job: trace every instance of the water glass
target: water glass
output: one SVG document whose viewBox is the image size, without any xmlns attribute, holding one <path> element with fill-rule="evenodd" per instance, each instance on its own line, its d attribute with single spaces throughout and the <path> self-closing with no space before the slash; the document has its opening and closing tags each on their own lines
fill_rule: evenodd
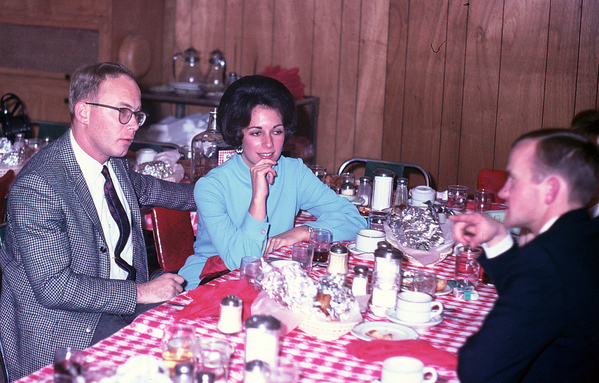
<svg viewBox="0 0 599 383">
<path fill-rule="evenodd" d="M 325 178 L 327 174 L 326 169 L 326 167 L 319 165 L 308 165 L 308 166 L 317 177 L 323 182 L 325 182 Z"/>
<path fill-rule="evenodd" d="M 448 185 L 448 203 L 447 207 L 455 211 L 462 212 L 466 209 L 467 199 L 467 193 L 468 189 L 467 186 L 459 185 Z"/>
<path fill-rule="evenodd" d="M 491 210 L 491 205 L 493 197 L 492 192 L 486 189 L 476 189 L 474 195 L 474 211 L 481 213 L 485 211 Z"/>
<path fill-rule="evenodd" d="M 196 350 L 197 361 L 196 370 L 198 372 L 211 372 L 215 376 L 214 383 L 225 383 L 228 381 L 229 367 L 229 362 L 234 350 L 233 346 L 228 341 L 212 338 L 203 338 L 198 342 L 198 346 Z"/>
<path fill-rule="evenodd" d="M 483 251 L 482 248 L 478 247 L 473 248 L 468 246 L 463 245 L 457 247 L 456 252 L 455 275 L 455 279 L 458 283 L 463 285 L 469 282 L 476 287 L 477 286 L 480 274 L 480 267 L 476 259 L 481 255 Z"/>
<path fill-rule="evenodd" d="M 162 342 L 162 355 L 163 359 L 169 367 L 171 376 L 173 376 L 175 367 L 179 362 L 194 363 L 194 353 L 197 340 L 195 330 L 191 325 L 177 324 L 168 326 L 164 331 Z"/>
<path fill-rule="evenodd" d="M 313 244 L 314 248 L 313 262 L 322 263 L 326 263 L 328 260 L 330 247 L 330 243 L 332 240 L 332 234 L 330 230 L 319 228 L 310 228 L 310 243 Z"/>
<path fill-rule="evenodd" d="M 387 218 L 388 214 L 386 213 L 375 211 L 370 211 L 368 217 L 368 229 L 375 230 L 377 230 L 383 232 L 385 231 L 384 224 Z"/>
<path fill-rule="evenodd" d="M 314 252 L 314 245 L 311 243 L 304 242 L 294 243 L 292 250 L 292 260 L 297 261 L 306 272 L 310 274 L 312 267 L 312 263 Z"/>
<path fill-rule="evenodd" d="M 298 365 L 293 359 L 283 358 L 279 358 L 277 366 L 271 368 L 271 372 L 270 381 L 280 383 L 295 383 L 299 381 L 300 371 Z"/>
<path fill-rule="evenodd" d="M 417 270 L 414 272 L 413 283 L 413 289 L 417 292 L 422 292 L 434 296 L 436 292 L 436 277 L 434 273 L 423 270 Z"/>
<path fill-rule="evenodd" d="M 262 273 L 261 266 L 261 258 L 256 256 L 246 256 L 241 259 L 240 272 L 240 279 L 246 278 L 249 284 L 255 288 L 260 286 L 258 281 L 255 279 Z"/>
</svg>

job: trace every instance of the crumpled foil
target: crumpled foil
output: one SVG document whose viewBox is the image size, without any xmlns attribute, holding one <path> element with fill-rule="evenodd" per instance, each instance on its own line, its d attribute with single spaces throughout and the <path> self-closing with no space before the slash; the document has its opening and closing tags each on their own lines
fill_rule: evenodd
<svg viewBox="0 0 599 383">
<path fill-rule="evenodd" d="M 325 275 L 319 280 L 317 285 L 318 289 L 318 292 L 331 296 L 330 304 L 328 308 L 328 311 L 331 317 L 337 320 L 344 321 L 350 313 L 355 301 L 353 294 L 345 282 L 345 274 L 334 274 L 332 275 Z"/>
<path fill-rule="evenodd" d="M 280 268 L 273 267 L 265 263 L 263 266 L 263 276 L 261 282 L 262 289 L 266 291 L 270 297 L 278 303 L 294 312 L 308 314 L 312 313 L 314 299 L 317 293 L 316 284 L 302 268 L 298 263 L 292 263 Z"/>
<path fill-rule="evenodd" d="M 298 263 L 291 263 L 279 268 L 275 268 L 267 264 L 263 266 L 263 276 L 261 282 L 262 289 L 267 292 L 271 299 L 294 312 L 306 314 L 309 316 L 332 320 L 339 320 L 344 321 L 349 315 L 355 300 L 350 288 L 345 283 L 345 274 L 325 275 L 317 283 L 305 272 Z M 317 292 L 331 296 L 330 303 L 327 309 L 329 315 L 328 319 L 320 308 L 320 302 L 316 301 Z"/>
<path fill-rule="evenodd" d="M 26 150 L 22 150 L 16 151 L 11 151 L 2 155 L 0 162 L 5 165 L 12 167 L 19 166 L 25 162 L 27 158 L 27 154 Z"/>
<path fill-rule="evenodd" d="M 1 137 L 3 138 L 0 138 L 0 154 L 3 154 L 8 153 L 12 151 L 12 145 L 9 139 L 5 137 Z"/>
<path fill-rule="evenodd" d="M 174 171 L 171 165 L 165 162 L 161 161 L 154 161 L 152 162 L 148 162 L 140 164 L 135 167 L 135 170 L 139 173 L 146 175 L 150 175 L 156 178 L 160 179 L 164 179 L 168 177 L 174 173 Z"/>
<path fill-rule="evenodd" d="M 399 242 L 403 246 L 419 250 L 428 251 L 444 243 L 443 233 L 439 223 L 437 213 L 433 207 L 430 207 L 425 209 L 413 206 L 408 206 L 399 212 L 395 212 L 388 217 L 388 225 Z"/>
</svg>

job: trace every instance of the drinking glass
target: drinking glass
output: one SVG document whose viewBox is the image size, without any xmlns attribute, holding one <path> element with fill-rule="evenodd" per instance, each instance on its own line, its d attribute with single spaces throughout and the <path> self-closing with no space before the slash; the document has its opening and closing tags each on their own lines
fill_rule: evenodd
<svg viewBox="0 0 599 383">
<path fill-rule="evenodd" d="M 493 196 L 492 192 L 486 189 L 476 189 L 474 195 L 474 212 L 482 212 L 486 211 L 491 210 L 491 205 Z"/>
<path fill-rule="evenodd" d="M 194 364 L 194 353 L 196 346 L 196 336 L 194 328 L 189 325 L 177 324 L 168 326 L 164 331 L 162 342 L 162 355 L 163 359 L 169 367 L 171 376 L 174 374 L 174 369 L 177 364 L 183 362 Z"/>
<path fill-rule="evenodd" d="M 230 358 L 234 351 L 233 346 L 228 342 L 224 340 L 211 338 L 202 338 L 198 343 L 196 350 L 196 354 L 198 362 L 196 366 L 196 371 L 211 372 L 215 375 L 214 383 L 226 383 L 228 379 Z"/>
<path fill-rule="evenodd" d="M 325 182 L 325 178 L 327 174 L 326 169 L 326 167 L 319 165 L 310 165 L 308 166 L 317 177 L 323 182 Z"/>
<path fill-rule="evenodd" d="M 434 273 L 423 270 L 417 270 L 414 272 L 413 283 L 413 289 L 417 292 L 422 292 L 434 296 L 436 292 L 436 277 Z"/>
<path fill-rule="evenodd" d="M 68 347 L 66 348 L 60 348 L 54 351 L 54 369 L 53 378 L 55 383 L 70 383 L 76 381 L 77 377 L 82 375 L 83 371 L 83 358 L 81 351 Z"/>
<path fill-rule="evenodd" d="M 247 282 L 256 288 L 260 286 L 258 281 L 256 279 L 261 273 L 261 261 L 260 257 L 254 256 L 246 256 L 242 258 L 240 268 L 240 279 L 246 278 L 249 281 Z"/>
<path fill-rule="evenodd" d="M 314 251 L 313 262 L 320 263 L 320 264 L 325 263 L 328 261 L 329 252 L 330 248 L 330 243 L 332 239 L 332 234 L 330 230 L 319 228 L 311 228 L 310 233 L 310 243 L 312 243 L 314 247 Z"/>
<path fill-rule="evenodd" d="M 468 189 L 467 186 L 459 185 L 448 185 L 448 203 L 447 207 L 455 211 L 462 212 L 465 210 L 467 201 L 467 193 Z"/>
<path fill-rule="evenodd" d="M 377 230 L 383 232 L 385 231 L 384 224 L 387 218 L 388 214 L 383 212 L 371 211 L 368 216 L 368 229 L 375 230 Z"/>
<path fill-rule="evenodd" d="M 298 365 L 294 360 L 283 357 L 279 358 L 277 366 L 271 368 L 271 372 L 270 381 L 280 383 L 294 383 L 298 382 L 299 378 L 300 372 Z"/>
<path fill-rule="evenodd" d="M 294 243 L 292 250 L 292 260 L 297 261 L 306 272 L 310 274 L 312 267 L 312 263 L 314 252 L 314 245 L 311 243 L 304 242 Z"/>
<path fill-rule="evenodd" d="M 455 279 L 458 283 L 465 284 L 469 282 L 476 287 L 477 286 L 480 274 L 480 267 L 476 259 L 482 254 L 482 248 L 478 247 L 473 248 L 473 247 L 463 245 L 457 247 L 456 252 L 455 275 Z"/>
</svg>

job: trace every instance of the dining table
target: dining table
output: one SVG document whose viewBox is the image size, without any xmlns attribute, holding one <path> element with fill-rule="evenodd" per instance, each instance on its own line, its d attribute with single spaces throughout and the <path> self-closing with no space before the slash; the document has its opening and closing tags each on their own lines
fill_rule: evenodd
<svg viewBox="0 0 599 383">
<path fill-rule="evenodd" d="M 115 369 L 134 355 L 148 355 L 158 359 L 162 357 L 161 341 L 165 328 L 177 322 L 193 326 L 198 337 L 227 340 L 233 347 L 234 351 L 230 360 L 228 382 L 244 382 L 244 366 L 245 332 L 226 334 L 220 333 L 217 328 L 218 317 L 180 317 L 181 310 L 193 301 L 188 290 L 173 299 L 142 314 L 129 325 L 111 336 L 82 351 L 86 364 L 107 366 Z M 306 333 L 298 327 L 280 338 L 280 356 L 294 359 L 300 370 L 300 382 L 323 382 L 336 383 L 359 382 L 376 382 L 381 378 L 382 360 L 364 360 L 348 351 L 348 346 L 358 341 L 364 342 L 364 348 L 368 345 L 369 340 L 361 340 L 350 331 L 336 340 L 323 340 Z M 468 337 L 478 330 L 498 297 L 493 285 L 480 283 L 476 288 L 479 297 L 475 300 L 464 300 L 451 293 L 436 296 L 436 300 L 442 303 L 445 309 L 440 322 L 429 326 L 414 326 L 420 342 L 455 356 Z M 405 261 L 401 268 L 424 269 L 434 272 L 437 278 L 449 280 L 454 279 L 455 257 L 451 253 L 441 261 L 425 267 Z M 370 254 L 350 253 L 348 260 L 349 272 L 347 278 L 348 286 L 352 283 L 354 265 L 364 265 L 373 271 L 374 257 Z M 19 380 L 20 383 L 53 382 L 53 365 L 48 365 L 30 375 Z M 426 365 L 436 368 L 441 382 L 459 382 L 455 366 L 449 367 L 444 362 L 437 366 L 433 360 Z M 270 259 L 291 259 L 291 246 L 280 248 L 266 255 Z M 363 315 L 364 322 L 394 323 L 386 317 L 375 316 L 370 310 Z M 209 283 L 216 284 L 239 279 L 239 270 L 235 270 Z M 296 226 L 315 220 L 310 214 L 303 212 L 296 217 Z M 326 267 L 314 267 L 310 276 L 317 280 L 327 273 Z M 401 340 L 388 342 L 396 342 L 397 348 L 401 350 Z M 350 240 L 343 243 L 349 246 Z M 389 356 L 395 356 L 391 351 Z"/>
</svg>

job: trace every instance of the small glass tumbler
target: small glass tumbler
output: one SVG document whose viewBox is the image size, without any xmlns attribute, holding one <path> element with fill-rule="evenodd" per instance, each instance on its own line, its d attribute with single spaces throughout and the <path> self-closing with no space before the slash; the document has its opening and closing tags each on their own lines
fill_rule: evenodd
<svg viewBox="0 0 599 383">
<path fill-rule="evenodd" d="M 240 279 L 246 278 L 249 284 L 256 288 L 260 287 L 259 281 L 258 283 L 257 278 L 262 272 L 261 265 L 261 257 L 253 256 L 246 256 L 241 259 L 240 270 Z"/>
<path fill-rule="evenodd" d="M 455 211 L 462 212 L 466 209 L 467 199 L 467 194 L 468 190 L 467 186 L 459 185 L 448 185 L 448 202 L 447 207 Z"/>
<path fill-rule="evenodd" d="M 54 363 L 53 382 L 58 383 L 69 383 L 77 381 L 77 377 L 81 376 L 83 372 L 83 358 L 81 351 L 68 347 L 66 348 L 61 348 L 54 351 Z"/>
<path fill-rule="evenodd" d="M 313 243 L 314 249 L 313 262 L 320 263 L 327 263 L 329 256 L 330 245 L 332 238 L 332 232 L 326 229 L 318 228 L 310 228 L 310 243 Z"/>
<path fill-rule="evenodd" d="M 368 229 L 377 230 L 383 232 L 385 231 L 384 224 L 387 218 L 388 214 L 386 213 L 375 211 L 370 211 L 368 217 Z"/>
<path fill-rule="evenodd" d="M 167 327 L 164 331 L 162 342 L 162 356 L 170 370 L 171 376 L 173 376 L 175 367 L 179 362 L 194 363 L 194 352 L 197 340 L 194 328 L 190 325 L 176 324 Z"/>
<path fill-rule="evenodd" d="M 295 383 L 299 381 L 300 371 L 298 365 L 294 360 L 288 358 L 280 357 L 278 360 L 278 365 L 271 369 L 270 381 L 280 383 Z"/>
<path fill-rule="evenodd" d="M 196 371 L 210 372 L 214 374 L 215 379 L 214 380 L 215 383 L 226 383 L 228 379 L 229 367 L 230 358 L 234 351 L 233 346 L 228 342 L 224 340 L 212 338 L 202 338 L 198 343 L 196 353 L 198 364 L 196 367 Z"/>
<path fill-rule="evenodd" d="M 474 211 L 481 213 L 485 211 L 491 210 L 491 207 L 493 196 L 492 192 L 486 189 L 476 189 L 474 195 Z"/>
<path fill-rule="evenodd" d="M 327 174 L 326 167 L 319 165 L 308 165 L 308 166 L 317 177 L 318 178 L 323 182 L 325 182 L 325 179 Z"/>
<path fill-rule="evenodd" d="M 314 246 L 312 243 L 304 242 L 298 242 L 293 245 L 292 252 L 292 260 L 297 261 L 304 270 L 309 274 L 311 273 L 312 269 L 312 263 L 314 252 Z"/>
<path fill-rule="evenodd" d="M 456 248 L 455 279 L 459 285 L 466 285 L 469 283 L 476 287 L 480 276 L 480 267 L 476 259 L 481 255 L 483 251 L 482 248 L 478 247 L 473 248 L 468 246 L 463 245 Z"/>
<path fill-rule="evenodd" d="M 414 272 L 413 283 L 413 289 L 417 292 L 422 292 L 434 296 L 436 292 L 436 277 L 434 273 L 423 270 L 417 270 Z"/>
</svg>

